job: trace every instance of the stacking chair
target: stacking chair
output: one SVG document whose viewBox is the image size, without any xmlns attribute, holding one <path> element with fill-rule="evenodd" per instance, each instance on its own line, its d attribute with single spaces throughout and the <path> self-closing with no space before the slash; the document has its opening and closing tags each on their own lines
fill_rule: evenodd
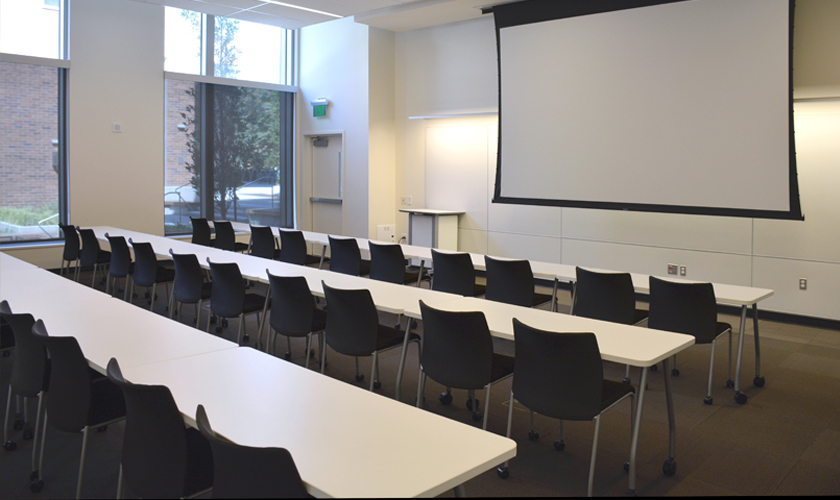
<svg viewBox="0 0 840 500">
<path fill-rule="evenodd" d="M 306 278 L 298 277 L 274 276 L 266 269 L 270 287 L 270 314 L 268 323 L 273 333 L 266 345 L 266 352 L 274 353 L 274 340 L 277 334 L 286 336 L 288 349 L 284 356 L 286 360 L 291 360 L 291 337 L 307 337 L 305 365 L 308 369 L 308 365 L 312 346 L 312 333 L 322 333 L 326 326 L 326 312 L 315 306 L 315 300 L 309 288 Z"/>
<path fill-rule="evenodd" d="M 175 277 L 169 305 L 169 317 L 172 318 L 177 301 L 177 312 L 180 320 L 181 316 L 181 305 L 185 303 L 190 304 L 195 304 L 195 323 L 198 328 L 202 302 L 211 298 L 212 290 L 212 283 L 204 281 L 204 273 L 195 254 L 174 254 L 170 248 L 169 252 L 173 259 L 175 267 Z"/>
<path fill-rule="evenodd" d="M 431 288 L 434 290 L 468 296 L 479 296 L 484 294 L 486 287 L 476 283 L 475 271 L 470 255 L 466 253 L 445 253 L 432 249 L 433 265 L 433 271 Z"/>
<path fill-rule="evenodd" d="M 305 239 L 301 231 L 285 229 L 279 229 L 280 239 L 280 261 L 300 265 L 307 265 L 320 264 L 321 260 L 318 256 L 308 255 Z"/>
<path fill-rule="evenodd" d="M 24 426 L 28 416 L 23 420 L 15 419 L 15 429 L 24 429 L 23 438 L 30 439 L 34 437 L 32 453 L 32 478 L 37 474 L 37 454 L 43 405 L 48 390 L 49 374 L 49 362 L 45 348 L 33 335 L 32 330 L 35 320 L 30 314 L 13 314 L 6 301 L 1 301 L 0 306 L 0 319 L 9 324 L 15 338 L 16 352 L 15 358 L 12 368 L 7 400 L 3 431 L 4 450 L 11 452 L 15 450 L 17 446 L 16 442 L 11 440 L 9 434 L 9 423 L 11 412 L 12 395 L 25 399 L 38 396 L 38 404 L 34 429 Z"/>
<path fill-rule="evenodd" d="M 211 297 L 211 308 L 212 314 L 224 319 L 235 317 L 240 318 L 237 339 L 240 344 L 249 340 L 245 324 L 245 314 L 257 313 L 259 322 L 259 313 L 263 311 L 266 305 L 266 296 L 245 292 L 245 284 L 237 263 L 212 263 L 208 257 L 207 261 L 210 265 L 213 283 Z M 210 330 L 211 317 L 208 317 L 207 332 Z M 221 331 L 221 327 L 217 327 L 217 332 Z"/>
<path fill-rule="evenodd" d="M 493 301 L 528 307 L 535 307 L 552 300 L 552 295 L 536 293 L 534 279 L 529 260 L 501 260 L 485 256 L 486 276 L 486 284 L 485 299 Z"/>
<path fill-rule="evenodd" d="M 39 491 L 43 486 L 43 464 L 46 429 L 48 423 L 58 430 L 76 433 L 81 432 L 83 437 L 76 493 L 76 499 L 80 498 L 88 440 L 91 428 L 101 428 L 117 421 L 125 419 L 126 414 L 125 401 L 119 388 L 90 369 L 75 337 L 50 337 L 42 321 L 38 320 L 32 327 L 32 332 L 47 349 L 50 361 L 49 395 L 47 399 L 38 470 L 39 476 L 33 475 L 33 482 L 30 487 L 35 491 Z"/>
<path fill-rule="evenodd" d="M 236 242 L 236 237 L 235 232 L 230 221 L 214 221 L 215 233 L 216 233 L 215 248 L 242 253 L 248 251 L 248 245 L 243 243 Z"/>
<path fill-rule="evenodd" d="M 116 359 L 112 358 L 107 366 L 107 375 L 110 382 L 120 389 L 125 400 L 126 420 L 117 493 L 117 498 L 122 498 L 125 484 L 134 493 L 143 498 L 179 498 L 196 496 L 209 490 L 213 483 L 213 457 L 209 442 L 196 430 L 186 427 L 170 391 L 166 386 L 133 384 L 125 380 Z"/>
<path fill-rule="evenodd" d="M 135 285 L 142 286 L 147 288 L 151 287 L 150 300 L 150 312 L 154 308 L 156 288 L 157 284 L 162 284 L 167 285 L 174 282 L 175 278 L 175 270 L 170 268 L 159 265 L 156 255 L 151 244 L 147 242 L 134 242 L 129 238 L 129 243 L 133 246 L 135 257 L 135 266 L 131 288 L 130 297 L 133 297 Z M 166 288 L 166 303 L 168 308 L 169 300 L 168 285 Z"/>
<path fill-rule="evenodd" d="M 359 246 L 355 238 L 336 238 L 332 236 L 328 236 L 330 249 L 330 263 L 329 270 L 340 273 L 356 276 L 361 276 L 368 275 L 370 271 L 370 265 L 362 261 Z"/>
<path fill-rule="evenodd" d="M 358 356 L 373 356 L 371 373 L 370 390 L 380 387 L 378 364 L 378 352 L 402 346 L 405 339 L 405 333 L 397 329 L 380 324 L 378 314 L 368 289 L 346 290 L 332 288 L 321 281 L 325 295 L 327 316 L 326 320 L 325 343 L 338 353 L 356 357 L 356 381 L 361 381 L 365 378 L 359 371 Z M 326 365 L 325 345 L 321 352 L 321 373 L 323 373 Z M 419 342 L 421 337 L 411 332 L 409 342 Z"/>
<path fill-rule="evenodd" d="M 198 404 L 196 411 L 196 422 L 198 429 L 211 446 L 214 466 L 213 485 L 213 498 L 303 498 L 312 497 L 307 492 L 290 452 L 283 448 L 259 448 L 239 445 L 217 436 L 211 426 L 203 405 Z"/>
<path fill-rule="evenodd" d="M 494 352 L 491 335 L 484 314 L 480 312 L 452 312 L 435 309 L 427 305 L 421 299 L 420 304 L 424 332 L 418 380 L 417 408 L 422 404 L 426 376 L 447 387 L 447 391 L 438 397 L 442 404 L 447 405 L 452 401 L 451 388 L 464 389 L 468 390 L 467 408 L 473 411 L 474 421 L 482 420 L 482 413 L 479 409 L 479 402 L 475 397 L 475 390 L 486 388 L 486 401 L 489 401 L 491 384 L 512 376 L 514 369 L 514 358 Z M 483 416 L 483 429 L 487 427 L 487 410 Z"/>
<path fill-rule="evenodd" d="M 369 278 L 376 280 L 399 284 L 416 283 L 416 286 L 420 287 L 421 273 L 412 272 L 407 270 L 407 263 L 401 245 L 397 244 L 380 244 L 369 241 L 370 261 L 370 265 Z"/>
<path fill-rule="evenodd" d="M 729 368 L 727 386 L 731 387 L 734 383 L 731 378 L 732 342 L 732 329 L 730 324 L 717 321 L 717 306 L 712 283 L 682 283 L 663 280 L 651 276 L 649 280 L 650 286 L 650 309 L 648 321 L 649 328 L 693 335 L 697 344 L 711 344 L 711 350 L 708 381 L 707 395 L 704 399 L 705 404 L 711 405 L 713 401 L 711 394 L 715 347 L 715 340 L 724 333 L 729 333 Z M 673 374 L 678 375 L 675 354 Z"/>
<path fill-rule="evenodd" d="M 590 271 L 576 266 L 576 280 L 571 308 L 571 313 L 575 315 L 605 321 L 630 325 L 637 325 L 645 321 L 648 316 L 648 311 L 636 308 L 635 292 L 630 273 L 605 273 Z M 629 383 L 629 364 L 625 373 L 624 383 Z"/>
<path fill-rule="evenodd" d="M 129 301 L 129 281 L 134 270 L 134 264 L 131 260 L 131 255 L 128 246 L 124 237 L 120 236 L 111 236 L 107 233 L 105 233 L 111 248 L 111 256 L 109 265 L 108 282 L 106 285 L 106 293 L 113 293 L 110 288 L 113 281 L 114 291 L 117 291 L 117 280 L 125 278 L 124 288 L 125 292 L 124 300 Z"/>
<path fill-rule="evenodd" d="M 271 227 L 267 226 L 256 226 L 250 225 L 251 235 L 250 254 L 254 256 L 275 260 L 279 259 L 280 252 L 276 247 L 276 240 L 273 234 Z"/>
<path fill-rule="evenodd" d="M 215 246 L 215 242 L 211 235 L 212 235 L 211 229 L 206 218 L 196 218 L 190 217 L 193 232 L 192 235 L 191 243 L 211 247 Z"/>
<path fill-rule="evenodd" d="M 94 287 L 96 282 L 96 273 L 100 265 L 104 266 L 110 262 L 112 252 L 101 250 L 100 245 L 95 233 L 92 229 L 84 229 L 80 228 L 78 231 L 81 237 L 82 242 L 82 246 L 80 254 L 80 266 L 84 268 L 93 267 L 93 271 L 91 287 Z M 103 273 L 103 280 L 104 278 L 104 270 Z"/>
<path fill-rule="evenodd" d="M 60 228 L 64 235 L 65 242 L 63 252 L 59 275 L 64 276 L 65 264 L 69 273 L 71 261 L 75 263 L 74 278 L 78 282 L 80 251 L 80 243 L 79 236 L 75 227 L 71 225 L 66 225 L 59 223 Z"/>
<path fill-rule="evenodd" d="M 630 397 L 631 410 L 630 427 L 632 433 L 634 417 L 634 386 L 603 379 L 603 365 L 596 337 L 593 333 L 558 333 L 540 330 L 528 326 L 514 319 L 515 353 L 516 364 L 512 386 L 508 416 L 507 437 L 510 437 L 513 414 L 514 398 L 531 411 L 531 429 L 528 439 L 537 440 L 539 436 L 534 430 L 533 419 L 534 412 L 561 420 L 560 439 L 553 444 L 558 451 L 564 450 L 562 421 L 596 421 L 590 463 L 587 495 L 592 496 L 593 478 L 601 414 L 625 398 Z M 508 463 L 499 469 L 499 474 L 505 479 L 508 475 Z"/>
</svg>

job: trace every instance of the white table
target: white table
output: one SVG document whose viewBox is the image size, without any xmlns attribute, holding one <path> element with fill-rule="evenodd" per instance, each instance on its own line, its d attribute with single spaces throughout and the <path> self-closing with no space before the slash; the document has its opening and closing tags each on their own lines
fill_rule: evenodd
<svg viewBox="0 0 840 500">
<path fill-rule="evenodd" d="M 675 471 L 675 422 L 670 373 L 668 362 L 671 356 L 689 347 L 696 342 L 693 336 L 601 321 L 591 319 L 467 297 L 429 305 L 435 308 L 450 311 L 483 311 L 492 335 L 510 341 L 514 339 L 512 319 L 516 318 L 528 325 L 543 330 L 559 332 L 593 332 L 596 336 L 602 358 L 607 361 L 641 367 L 641 377 L 638 388 L 636 418 L 632 432 L 629 477 L 629 489 L 632 494 L 635 490 L 636 468 L 636 457 L 648 368 L 662 361 L 669 422 L 669 457 L 663 467 L 663 471 Z M 422 319 L 419 304 L 415 307 L 404 310 L 407 317 Z"/>
</svg>

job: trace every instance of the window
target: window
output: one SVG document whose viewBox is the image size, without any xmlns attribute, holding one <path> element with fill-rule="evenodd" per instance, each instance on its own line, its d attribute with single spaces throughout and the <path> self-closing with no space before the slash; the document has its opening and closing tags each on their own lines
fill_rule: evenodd
<svg viewBox="0 0 840 500">
<path fill-rule="evenodd" d="M 190 217 L 233 220 L 255 224 L 288 227 L 294 225 L 293 148 L 294 87 L 284 85 L 291 79 L 292 31 L 279 28 L 171 8 L 166 8 L 166 110 L 165 233 L 172 234 L 191 232 Z"/>
<path fill-rule="evenodd" d="M 65 114 L 65 99 L 68 62 L 57 57 L 65 51 L 62 41 L 64 1 L 51 2 L 0 0 L 0 110 L 0 243 L 36 241 L 59 238 L 58 222 L 67 222 Z"/>
</svg>

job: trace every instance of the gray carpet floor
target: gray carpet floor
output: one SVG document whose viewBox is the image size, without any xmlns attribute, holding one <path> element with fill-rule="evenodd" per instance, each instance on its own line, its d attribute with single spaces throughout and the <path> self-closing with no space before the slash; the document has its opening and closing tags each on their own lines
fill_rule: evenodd
<svg viewBox="0 0 840 500">
<path fill-rule="evenodd" d="M 647 496 L 782 495 L 840 495 L 840 332 L 763 320 L 760 324 L 761 342 L 761 371 L 767 380 L 763 389 L 752 386 L 755 363 L 752 322 L 748 321 L 741 389 L 750 397 L 746 405 L 735 403 L 732 390 L 725 387 L 728 357 L 725 336 L 716 348 L 713 405 L 704 404 L 710 346 L 695 346 L 678 356 L 679 376 L 673 379 L 677 433 L 677 472 L 672 478 L 662 474 L 662 465 L 668 454 L 668 428 L 662 372 L 649 374 L 638 455 L 637 495 Z M 556 452 L 552 444 L 559 434 L 559 421 L 537 415 L 534 423 L 540 439 L 529 441 L 529 411 L 515 404 L 512 437 L 517 443 L 517 457 L 511 461 L 509 479 L 500 479 L 492 469 L 465 484 L 468 496 L 585 496 L 594 423 L 565 422 L 565 451 Z M 15 452 L 0 451 L 0 498 L 6 500 L 30 498 L 74 498 L 82 437 L 50 429 L 47 434 L 43 491 L 34 494 L 28 489 L 32 440 L 24 440 L 21 431 L 13 431 L 10 438 L 18 443 Z M 622 468 L 629 454 L 630 434 L 629 403 L 621 403 L 602 417 L 593 493 L 598 496 L 621 496 L 628 492 L 627 475 Z M 117 423 L 90 438 L 82 498 L 113 498 L 116 492 L 123 427 Z M 466 391 L 455 391 L 452 405 L 442 406 L 436 396 L 445 389 L 429 379 L 425 392 L 425 409 L 473 426 L 472 413 L 465 407 Z M 510 387 L 509 379 L 493 386 L 489 404 L 480 393 L 481 404 L 489 414 L 488 431 L 505 435 Z M 368 381 L 355 382 L 355 359 L 329 352 L 328 376 L 367 388 Z M 394 398 L 394 378 L 399 359 L 399 349 L 380 356 L 382 388 L 376 391 L 385 397 Z M 410 347 L 401 400 L 407 404 L 414 403 L 418 369 L 416 349 Z M 0 359 L 0 403 L 4 412 L 13 355 Z M 604 376 L 619 381 L 624 375 L 624 367 L 606 363 Z M 301 339 L 292 339 L 292 362 L 302 363 L 304 344 Z M 235 340 L 237 322 L 233 319 L 221 335 Z M 156 303 L 156 312 L 163 315 L 166 301 L 162 295 Z M 275 354 L 282 357 L 287 345 L 281 336 Z M 561 292 L 561 311 L 568 309 L 568 292 Z M 738 317 L 722 315 L 720 320 L 738 326 Z M 247 318 L 249 332 L 257 331 L 256 317 Z M 497 341 L 497 350 L 512 352 L 512 345 Z M 361 359 L 361 371 L 368 376 L 370 359 Z M 395 316 L 381 315 L 384 324 L 395 324 Z M 183 321 L 191 322 L 194 316 L 185 307 Z M 634 385 L 638 383 L 638 370 L 630 370 Z M 248 425 L 248 415 L 243 415 L 242 424 Z M 136 304 L 147 304 L 141 295 Z M 257 338 L 252 334 L 250 344 L 256 344 Z"/>
</svg>

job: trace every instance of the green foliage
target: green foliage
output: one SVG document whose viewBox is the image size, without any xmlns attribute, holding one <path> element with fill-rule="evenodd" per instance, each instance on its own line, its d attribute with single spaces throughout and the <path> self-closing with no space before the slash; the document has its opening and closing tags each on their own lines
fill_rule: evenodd
<svg viewBox="0 0 840 500">
<path fill-rule="evenodd" d="M 58 214 L 58 208 L 56 204 L 48 204 L 38 207 L 33 206 L 22 208 L 0 207 L 0 221 L 19 226 L 35 226 L 40 221 L 54 215 Z M 51 225 L 57 224 L 58 218 L 48 221 Z"/>
</svg>

